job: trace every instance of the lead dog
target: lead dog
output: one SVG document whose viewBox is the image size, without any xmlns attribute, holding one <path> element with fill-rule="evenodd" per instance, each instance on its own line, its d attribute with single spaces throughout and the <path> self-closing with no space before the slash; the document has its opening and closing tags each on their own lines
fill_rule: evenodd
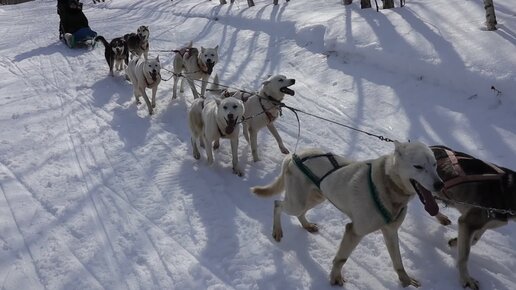
<svg viewBox="0 0 516 290">
<path fill-rule="evenodd" d="M 516 220 L 516 173 L 512 170 L 492 164 L 466 154 L 441 146 L 431 146 L 432 150 L 438 161 L 438 173 L 445 182 L 445 188 L 437 194 L 440 199 L 444 200 L 446 204 L 457 209 L 461 214 L 458 220 L 458 237 L 449 241 L 449 246 L 457 246 L 458 254 L 458 261 L 457 265 L 462 286 L 479 290 L 478 281 L 470 276 L 467 266 L 471 245 L 476 243 L 487 229 L 491 229 L 505 225 L 511 220 Z M 442 225 L 447 225 L 452 222 L 443 214 L 439 213 L 436 217 Z M 503 210 L 490 212 L 485 208 L 493 208 Z"/>
<path fill-rule="evenodd" d="M 186 78 L 195 99 L 199 97 L 199 94 L 195 86 L 194 80 L 201 80 L 201 97 L 205 96 L 208 79 L 212 72 L 214 67 L 218 61 L 218 45 L 213 48 L 205 48 L 201 46 L 200 53 L 197 48 L 193 47 L 191 41 L 188 46 L 176 51 L 173 62 L 173 73 L 174 78 L 173 89 L 173 99 L 177 99 L 177 84 L 181 75 L 185 75 L 181 81 L 180 92 L 183 92 L 183 79 Z"/>
<path fill-rule="evenodd" d="M 245 121 L 243 124 L 243 130 L 246 141 L 251 144 L 251 149 L 254 161 L 256 162 L 260 160 L 257 147 L 257 135 L 260 129 L 267 127 L 275 139 L 280 149 L 283 154 L 288 154 L 289 150 L 285 147 L 281 138 L 273 122 L 279 117 L 281 110 L 280 105 L 284 98 L 285 94 L 293 96 L 296 92 L 288 87 L 295 85 L 295 79 L 288 79 L 283 75 L 276 75 L 270 77 L 262 83 L 261 89 L 257 94 L 247 95 L 241 92 L 223 92 L 222 94 L 236 97 L 244 101 L 245 107 Z"/>
<path fill-rule="evenodd" d="M 414 184 L 418 184 L 432 191 L 439 191 L 443 184 L 436 171 L 436 160 L 430 149 L 425 145 L 419 142 L 403 143 L 395 142 L 395 149 L 392 153 L 372 160 L 353 162 L 342 157 L 314 149 L 304 151 L 298 155 L 294 154 L 289 155 L 284 159 L 280 175 L 269 185 L 262 187 L 252 187 L 251 191 L 260 196 L 271 196 L 285 190 L 284 201 L 276 200 L 274 204 L 273 227 L 273 238 L 279 242 L 283 235 L 280 216 L 283 211 L 290 215 L 297 216 L 302 226 L 310 232 L 318 232 L 318 226 L 307 221 L 304 213 L 327 199 L 352 220 L 348 223 L 341 243 L 333 262 L 330 278 L 331 284 L 342 286 L 344 281 L 341 272 L 342 267 L 362 238 L 366 235 L 377 230 L 381 230 L 395 270 L 403 286 L 420 286 L 419 282 L 407 274 L 402 263 L 398 239 L 398 230 L 405 217 L 407 204 L 415 193 Z M 431 195 L 426 197 L 433 199 Z"/>
<path fill-rule="evenodd" d="M 161 81 L 161 76 L 160 72 L 161 68 L 159 56 L 154 59 L 147 60 L 143 58 L 137 57 L 130 61 L 126 69 L 126 73 L 133 86 L 133 91 L 137 104 L 140 104 L 139 96 L 143 96 L 148 108 L 150 116 L 153 114 L 153 108 L 155 108 L 155 98 L 158 86 Z M 146 92 L 146 88 L 152 88 L 152 103 L 149 99 Z"/>
<path fill-rule="evenodd" d="M 199 146 L 204 145 L 206 152 L 209 165 L 213 164 L 213 160 L 212 143 L 215 150 L 219 147 L 219 139 L 224 138 L 229 139 L 231 143 L 233 173 L 239 176 L 244 175 L 238 164 L 238 148 L 240 127 L 238 122 L 242 120 L 244 112 L 244 106 L 241 100 L 231 97 L 222 100 L 216 99 L 212 99 L 206 100 L 201 98 L 194 100 L 188 115 L 188 122 L 191 134 L 191 141 L 193 149 L 193 157 L 200 160 L 200 155 Z"/>
<path fill-rule="evenodd" d="M 138 28 L 136 33 L 131 33 L 123 35 L 125 40 L 126 40 L 129 51 L 131 54 L 131 60 L 135 56 L 139 57 L 143 54 L 146 61 L 148 59 L 149 47 L 149 40 L 150 32 L 148 26 L 143 26 L 143 25 Z"/>
<path fill-rule="evenodd" d="M 109 67 L 109 74 L 113 77 L 113 66 L 118 71 L 122 71 L 124 68 L 124 61 L 127 66 L 128 62 L 128 54 L 129 56 L 127 45 L 125 39 L 122 37 L 118 37 L 113 39 L 108 43 L 106 39 L 102 36 L 98 36 L 93 40 L 102 42 L 105 48 L 105 53 L 104 53 L 106 61 Z"/>
</svg>

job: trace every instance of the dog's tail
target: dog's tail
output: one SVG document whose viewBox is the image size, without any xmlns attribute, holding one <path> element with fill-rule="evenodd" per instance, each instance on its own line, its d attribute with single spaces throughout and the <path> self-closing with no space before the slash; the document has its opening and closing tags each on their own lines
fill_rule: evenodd
<svg viewBox="0 0 516 290">
<path fill-rule="evenodd" d="M 106 48 L 110 47 L 109 43 L 107 41 L 103 36 L 99 35 L 100 36 L 96 36 L 94 39 L 94 41 L 101 41 Z"/>
<path fill-rule="evenodd" d="M 268 185 L 264 186 L 259 186 L 251 187 L 251 192 L 259 196 L 264 197 L 269 197 L 280 193 L 284 190 L 285 184 L 284 176 L 286 175 L 286 172 L 291 161 L 291 155 L 288 155 L 284 160 L 282 164 L 282 168 L 281 172 L 278 176 L 273 182 Z"/>
</svg>

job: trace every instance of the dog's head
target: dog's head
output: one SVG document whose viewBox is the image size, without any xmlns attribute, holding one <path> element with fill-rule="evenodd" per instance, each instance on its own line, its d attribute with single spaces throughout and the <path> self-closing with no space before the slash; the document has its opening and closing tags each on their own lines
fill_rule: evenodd
<svg viewBox="0 0 516 290">
<path fill-rule="evenodd" d="M 148 41 L 148 40 L 150 33 L 148 26 L 143 26 L 142 24 L 137 30 L 137 35 L 144 41 Z"/>
<path fill-rule="evenodd" d="M 212 48 L 205 48 L 201 46 L 201 52 L 199 55 L 199 57 L 202 63 L 206 65 L 206 73 L 211 74 L 215 65 L 218 61 L 218 44 L 216 47 Z"/>
<path fill-rule="evenodd" d="M 155 81 L 158 79 L 158 76 L 161 77 L 160 73 L 161 67 L 159 59 L 159 56 L 155 57 L 157 58 L 152 59 L 148 59 L 144 65 L 144 69 L 147 74 L 151 76 L 152 80 Z"/>
<path fill-rule="evenodd" d="M 412 142 L 402 143 L 395 141 L 394 161 L 398 174 L 406 188 L 412 186 L 414 190 L 410 189 L 410 192 L 417 192 L 428 213 L 433 216 L 438 213 L 439 208 L 431 192 L 438 192 L 444 187 L 444 183 L 437 173 L 437 161 L 431 149 L 421 142 Z"/>
<path fill-rule="evenodd" d="M 262 87 L 260 93 L 262 95 L 268 96 L 278 101 L 283 100 L 285 94 L 293 96 L 295 93 L 295 91 L 289 88 L 291 86 L 295 84 L 295 79 L 288 79 L 283 75 L 276 75 L 270 77 L 262 83 Z"/>
<path fill-rule="evenodd" d="M 244 105 L 242 101 L 236 98 L 232 97 L 228 97 L 216 102 L 218 103 L 218 109 L 217 114 L 220 123 L 222 120 L 225 125 L 224 129 L 226 134 L 231 134 L 238 123 L 238 121 L 242 121 L 244 113 Z"/>
<path fill-rule="evenodd" d="M 125 39 L 121 37 L 117 38 L 116 38 L 111 41 L 110 45 L 113 52 L 116 56 L 120 56 L 124 55 L 125 51 L 126 43 Z"/>
</svg>

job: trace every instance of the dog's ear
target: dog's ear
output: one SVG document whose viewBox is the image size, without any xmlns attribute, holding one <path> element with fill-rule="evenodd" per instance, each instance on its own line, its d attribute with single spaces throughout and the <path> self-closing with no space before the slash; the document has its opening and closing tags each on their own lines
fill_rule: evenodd
<svg viewBox="0 0 516 290">
<path fill-rule="evenodd" d="M 218 51 L 219 45 L 218 45 L 214 48 L 217 52 Z"/>
<path fill-rule="evenodd" d="M 204 53 L 205 51 L 205 49 L 202 45 L 201 47 L 201 53 Z"/>
<path fill-rule="evenodd" d="M 215 98 L 215 103 L 216 101 L 217 106 L 219 106 L 221 102 L 221 100 L 217 98 Z"/>
<path fill-rule="evenodd" d="M 157 55 L 156 60 L 159 64 L 160 61 L 159 60 L 159 55 Z"/>
<path fill-rule="evenodd" d="M 266 80 L 262 82 L 262 85 L 266 85 L 270 83 L 270 81 L 268 80 Z"/>
</svg>

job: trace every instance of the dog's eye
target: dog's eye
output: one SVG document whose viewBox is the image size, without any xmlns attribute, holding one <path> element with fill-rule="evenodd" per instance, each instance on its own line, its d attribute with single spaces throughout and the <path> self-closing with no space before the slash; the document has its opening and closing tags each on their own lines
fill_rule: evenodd
<svg viewBox="0 0 516 290">
<path fill-rule="evenodd" d="M 284 80 L 283 79 L 279 79 L 279 82 L 283 82 Z"/>
<path fill-rule="evenodd" d="M 233 109 L 237 109 L 237 105 L 233 105 Z"/>
<path fill-rule="evenodd" d="M 422 170 L 424 168 L 422 166 L 418 165 L 414 165 L 414 169 L 415 168 L 419 170 Z"/>
<path fill-rule="evenodd" d="M 223 109 L 226 110 L 227 110 L 227 106 L 223 106 Z"/>
</svg>

